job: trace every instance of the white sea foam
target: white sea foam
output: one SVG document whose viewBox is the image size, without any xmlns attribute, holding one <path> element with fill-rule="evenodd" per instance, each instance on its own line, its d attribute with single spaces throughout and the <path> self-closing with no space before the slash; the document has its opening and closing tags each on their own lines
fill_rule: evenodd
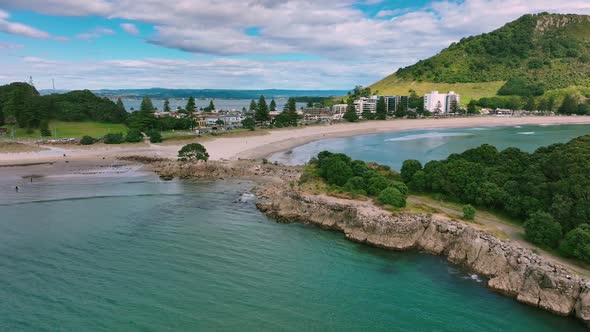
<svg viewBox="0 0 590 332">
<path fill-rule="evenodd" d="M 523 135 L 532 135 L 536 133 L 534 132 L 518 132 L 518 134 Z"/>
<path fill-rule="evenodd" d="M 513 127 L 515 128 L 522 128 L 522 126 L 517 126 L 519 125 L 515 126 Z"/>
<path fill-rule="evenodd" d="M 424 139 L 439 138 L 449 137 L 466 136 L 471 136 L 474 134 L 467 133 L 449 132 L 451 133 L 429 132 L 431 133 L 418 134 L 410 135 L 399 137 L 387 139 L 384 141 L 393 141 L 391 142 L 400 141 L 408 141 Z"/>
<path fill-rule="evenodd" d="M 466 130 L 477 131 L 483 131 L 490 130 L 490 128 L 478 127 L 472 127 L 474 128 L 470 128 Z"/>
</svg>

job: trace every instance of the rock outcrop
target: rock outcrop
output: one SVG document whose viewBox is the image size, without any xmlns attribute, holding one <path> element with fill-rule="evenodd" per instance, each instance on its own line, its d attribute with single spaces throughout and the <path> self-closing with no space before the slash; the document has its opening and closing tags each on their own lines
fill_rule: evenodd
<svg viewBox="0 0 590 332">
<path fill-rule="evenodd" d="M 472 226 L 443 217 L 420 214 L 403 213 L 393 214 L 376 207 L 372 203 L 339 199 L 320 195 L 309 195 L 285 188 L 260 188 L 257 193 L 259 200 L 257 206 L 261 211 L 280 222 L 300 222 L 316 224 L 320 227 L 342 231 L 348 239 L 394 250 L 416 249 L 438 255 L 445 255 L 449 261 L 488 278 L 488 288 L 514 298 L 519 301 L 564 316 L 574 315 L 588 324 L 590 320 L 590 283 L 571 273 L 562 266 L 555 264 L 532 252 L 513 243 L 501 240 Z"/>
</svg>

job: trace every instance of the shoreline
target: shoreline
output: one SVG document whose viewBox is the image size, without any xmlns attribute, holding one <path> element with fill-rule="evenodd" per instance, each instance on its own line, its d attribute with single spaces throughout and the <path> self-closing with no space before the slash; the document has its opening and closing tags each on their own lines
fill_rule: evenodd
<svg viewBox="0 0 590 332">
<path fill-rule="evenodd" d="M 210 160 L 262 159 L 282 151 L 286 151 L 298 146 L 324 139 L 336 138 L 424 129 L 445 129 L 475 127 L 492 127 L 526 125 L 549 125 L 590 124 L 590 116 L 515 117 L 477 117 L 430 119 L 409 119 L 378 121 L 370 121 L 354 123 L 339 123 L 331 125 L 318 125 L 296 128 L 284 128 L 265 131 L 258 135 L 219 137 L 209 140 L 201 140 L 197 138 L 173 144 L 147 144 L 143 143 L 115 145 L 107 145 L 101 144 L 88 146 L 70 145 L 63 145 L 41 146 L 49 149 L 38 152 L 0 153 L 0 165 L 11 165 L 33 163 L 72 161 L 97 161 L 114 160 L 120 157 L 137 156 L 156 158 L 176 159 L 178 150 L 185 144 L 192 142 L 199 142 L 204 145 L 210 155 Z"/>
</svg>

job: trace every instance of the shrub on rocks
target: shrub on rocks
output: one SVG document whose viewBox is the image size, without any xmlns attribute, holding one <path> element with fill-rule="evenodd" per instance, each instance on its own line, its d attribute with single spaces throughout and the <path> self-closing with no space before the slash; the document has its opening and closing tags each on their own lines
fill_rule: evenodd
<svg viewBox="0 0 590 332">
<path fill-rule="evenodd" d="M 557 247 L 558 243 L 562 236 L 562 232 L 561 225 L 554 221 L 553 217 L 548 213 L 540 211 L 531 214 L 531 215 L 524 225 L 526 239 L 537 245 L 542 245 L 554 248 Z"/>
<path fill-rule="evenodd" d="M 81 138 L 80 143 L 82 145 L 91 145 L 95 143 L 95 139 L 90 136 L 86 135 Z"/>
<path fill-rule="evenodd" d="M 389 187 L 383 190 L 382 190 L 378 197 L 379 203 L 389 205 L 396 207 L 406 207 L 406 200 L 403 194 L 399 190 L 394 187 Z"/>
<path fill-rule="evenodd" d="M 474 220 L 475 218 L 476 210 L 473 206 L 468 204 L 468 205 L 463 206 L 463 219 L 466 220 Z"/>
</svg>

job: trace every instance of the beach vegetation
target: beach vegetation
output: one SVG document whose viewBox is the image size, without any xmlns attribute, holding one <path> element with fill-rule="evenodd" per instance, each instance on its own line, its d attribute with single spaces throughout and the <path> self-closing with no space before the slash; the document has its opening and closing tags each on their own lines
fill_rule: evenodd
<svg viewBox="0 0 590 332">
<path fill-rule="evenodd" d="M 471 221 L 475 219 L 476 211 L 476 210 L 472 205 L 468 204 L 466 205 L 464 205 L 462 209 L 463 215 L 463 219 L 466 220 Z"/>
<path fill-rule="evenodd" d="M 149 137 L 151 143 L 159 143 L 163 141 L 162 136 L 159 130 L 151 129 L 153 130 L 150 130 L 146 133 Z"/>
<path fill-rule="evenodd" d="M 86 135 L 81 138 L 80 143 L 82 145 L 90 145 L 94 144 L 96 140 L 93 137 Z"/>
<path fill-rule="evenodd" d="M 587 224 L 590 217 L 590 180 L 587 175 L 590 171 L 590 135 L 576 138 L 566 143 L 559 143 L 539 148 L 531 154 L 516 148 L 509 148 L 499 151 L 493 146 L 485 145 L 457 154 L 450 155 L 447 159 L 427 162 L 420 170 L 417 163 L 407 161 L 402 168 L 401 177 L 412 191 L 436 194 L 453 201 L 493 210 L 524 223 L 526 238 L 532 242 L 553 248 L 557 248 L 567 234 L 582 224 Z M 572 250 L 565 250 L 571 254 Z"/>
<path fill-rule="evenodd" d="M 125 137 L 125 141 L 130 143 L 134 143 L 143 141 L 143 136 L 140 130 L 136 129 L 130 129 Z"/>
<path fill-rule="evenodd" d="M 209 155 L 206 149 L 202 144 L 198 143 L 192 143 L 184 146 L 179 150 L 178 155 L 178 159 L 181 161 L 188 161 L 199 160 L 206 161 L 209 159 Z"/>
<path fill-rule="evenodd" d="M 378 199 L 381 204 L 388 205 L 400 208 L 405 207 L 406 203 L 406 198 L 397 188 L 393 187 L 388 187 L 379 192 Z"/>
<path fill-rule="evenodd" d="M 106 144 L 120 144 L 124 142 L 125 141 L 124 136 L 122 133 L 109 133 L 103 136 L 103 142 Z"/>
</svg>

